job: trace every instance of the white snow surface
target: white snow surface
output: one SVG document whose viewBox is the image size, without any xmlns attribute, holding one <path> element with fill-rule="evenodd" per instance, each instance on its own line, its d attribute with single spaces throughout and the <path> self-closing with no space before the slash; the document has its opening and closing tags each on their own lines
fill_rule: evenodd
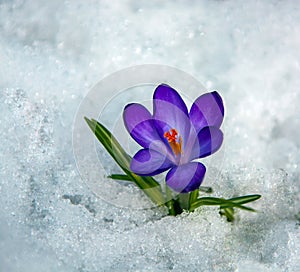
<svg viewBox="0 0 300 272">
<path fill-rule="evenodd" d="M 0 168 L 0 271 L 255 271 L 300 271 L 300 209 L 299 205 L 300 149 L 300 1 L 278 1 L 96 1 L 0 1 L 0 123 L 1 127 Z M 262 194 L 262 199 L 249 205 L 257 209 L 258 213 L 239 211 L 237 221 L 233 224 L 226 222 L 214 207 L 204 207 L 191 214 L 169 217 L 160 209 L 131 209 L 114 206 L 97 197 L 89 188 L 78 172 L 72 149 L 72 129 L 74 117 L 81 101 L 92 87 L 105 76 L 125 67 L 146 63 L 154 63 L 173 66 L 193 75 L 209 89 L 217 89 L 224 99 L 226 115 L 222 128 L 225 135 L 222 168 L 213 169 L 214 156 L 208 166 L 212 174 L 217 169 L 220 173 L 217 179 L 210 179 L 202 185 L 214 187 L 214 196 L 228 197 L 256 193 Z M 124 187 L 124 202 L 133 201 L 138 208 L 148 201 L 144 195 L 132 186 L 119 186 L 120 196 Z M 115 108 L 115 114 L 120 114 L 120 108 Z M 107 179 L 108 187 L 115 183 Z M 107 155 L 107 163 L 112 164 Z"/>
</svg>

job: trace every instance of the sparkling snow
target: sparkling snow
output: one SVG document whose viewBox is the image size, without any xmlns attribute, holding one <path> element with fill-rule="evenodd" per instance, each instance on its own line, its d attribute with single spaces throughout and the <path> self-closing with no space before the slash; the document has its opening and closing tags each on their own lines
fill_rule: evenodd
<svg viewBox="0 0 300 272">
<path fill-rule="evenodd" d="M 0 271 L 243 271 L 300 271 L 300 207 L 299 203 L 300 149 L 300 1 L 117 1 L 16 1 L 0 2 L 0 120 L 1 130 L 0 165 Z M 262 199 L 249 205 L 257 209 L 259 213 L 239 212 L 234 225 L 219 216 L 217 207 L 204 207 L 191 214 L 185 214 L 175 217 L 166 217 L 162 209 L 132 209 L 111 205 L 94 194 L 80 176 L 73 154 L 72 141 L 73 121 L 80 103 L 94 85 L 107 75 L 130 65 L 154 63 L 176 67 L 194 76 L 210 90 L 217 89 L 224 98 L 226 117 L 222 127 L 225 133 L 221 167 L 213 167 L 218 155 L 210 159 L 204 185 L 214 187 L 214 196 L 228 197 L 256 193 L 262 194 Z M 129 205 L 144 206 L 149 201 L 136 188 L 125 183 L 118 187 L 118 195 Z M 119 115 L 122 108 L 117 104 L 110 116 Z M 114 192 L 116 182 L 106 179 L 107 185 Z M 113 168 L 109 156 L 102 154 L 107 166 Z M 123 105 L 132 101 L 124 100 Z"/>
</svg>

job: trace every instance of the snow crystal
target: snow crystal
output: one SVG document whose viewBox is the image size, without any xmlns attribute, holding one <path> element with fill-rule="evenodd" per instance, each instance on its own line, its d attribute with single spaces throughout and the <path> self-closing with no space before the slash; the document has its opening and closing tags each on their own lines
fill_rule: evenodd
<svg viewBox="0 0 300 272">
<path fill-rule="evenodd" d="M 299 129 L 300 111 L 300 32 L 300 7 L 296 1 L 183 1 L 54 1 L 17 0 L 0 2 L 0 113 L 1 137 L 0 160 L 0 271 L 243 271 L 300 271 L 300 207 L 299 203 L 300 153 Z M 218 89 L 225 101 L 225 120 L 223 126 L 225 141 L 221 151 L 205 160 L 208 170 L 204 185 L 214 187 L 214 196 L 230 197 L 255 193 L 262 194 L 262 199 L 250 205 L 259 211 L 255 214 L 239 210 L 235 224 L 226 222 L 216 207 L 203 207 L 190 214 L 185 213 L 176 217 L 167 217 L 164 209 L 151 207 L 148 199 L 131 184 L 109 180 L 102 174 L 107 194 L 116 193 L 116 202 L 124 205 L 113 205 L 93 192 L 81 177 L 76 165 L 72 144 L 73 121 L 80 103 L 95 84 L 108 75 L 122 68 L 145 63 L 154 63 L 176 67 L 194 76 L 209 90 Z M 114 124 L 110 116 L 118 116 L 117 137 L 128 144 L 128 137 L 119 132 L 121 108 L 127 103 L 151 97 L 149 85 L 141 95 L 119 96 L 102 117 L 105 124 Z M 97 144 L 98 153 L 108 172 L 119 170 Z M 188 98 L 196 99 L 196 92 L 181 90 Z M 103 94 L 103 103 L 111 99 L 110 93 Z M 133 153 L 135 147 L 132 143 L 125 147 Z"/>
</svg>

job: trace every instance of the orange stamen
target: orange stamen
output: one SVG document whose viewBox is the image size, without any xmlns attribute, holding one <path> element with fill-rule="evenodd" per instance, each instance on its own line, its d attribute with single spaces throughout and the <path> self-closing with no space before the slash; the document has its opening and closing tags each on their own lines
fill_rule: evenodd
<svg viewBox="0 0 300 272">
<path fill-rule="evenodd" d="M 171 129 L 171 130 L 164 133 L 164 137 L 167 139 L 170 146 L 173 152 L 177 157 L 178 154 L 182 154 L 182 138 L 180 135 L 178 140 L 178 133 L 175 128 Z"/>
</svg>

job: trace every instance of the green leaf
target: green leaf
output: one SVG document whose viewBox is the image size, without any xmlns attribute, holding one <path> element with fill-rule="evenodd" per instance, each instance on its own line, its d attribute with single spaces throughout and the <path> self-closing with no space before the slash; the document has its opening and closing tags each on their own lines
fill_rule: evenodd
<svg viewBox="0 0 300 272">
<path fill-rule="evenodd" d="M 226 216 L 227 220 L 227 221 L 232 222 L 234 221 L 234 211 L 233 207 L 253 212 L 255 212 L 256 211 L 252 208 L 245 206 L 241 205 L 257 200 L 262 196 L 257 194 L 255 195 L 249 195 L 232 198 L 226 200 L 232 202 L 230 203 L 220 205 L 220 210 L 221 208 L 220 214 Z M 233 204 L 234 202 L 234 206 Z"/>
<path fill-rule="evenodd" d="M 252 212 L 256 212 L 256 210 L 252 208 L 247 206 L 243 206 L 243 205 L 232 202 L 227 204 L 221 205 L 220 206 L 221 210 L 223 207 L 224 209 L 227 208 L 231 208 L 233 207 L 238 208 L 244 210 L 250 211 Z"/>
<path fill-rule="evenodd" d="M 241 205 L 244 204 L 258 200 L 260 197 L 261 199 L 261 195 L 256 194 L 254 195 L 249 195 L 232 198 L 228 199 L 228 201 L 232 202 L 238 205 L 233 205 L 230 203 L 223 205 L 219 206 L 222 208 L 233 207 L 235 207 L 246 210 L 253 212 L 255 212 L 255 209 L 245 206 Z"/>
<path fill-rule="evenodd" d="M 167 201 L 166 205 L 167 205 L 169 211 L 169 215 L 176 216 L 177 214 L 177 213 L 174 206 L 175 201 L 172 196 L 172 192 L 168 186 L 166 186 L 166 193 Z"/>
<path fill-rule="evenodd" d="M 195 190 L 191 192 L 190 191 L 189 200 L 189 205 L 188 209 L 190 209 L 190 208 L 197 199 L 198 199 L 199 195 L 199 189 L 197 189 Z"/>
<path fill-rule="evenodd" d="M 228 222 L 233 222 L 235 220 L 234 215 L 234 209 L 232 208 L 226 208 L 220 211 L 220 215 L 225 216 L 226 216 Z"/>
<path fill-rule="evenodd" d="M 190 209 L 190 208 L 193 204 L 197 200 L 199 196 L 199 192 L 212 193 L 213 191 L 211 187 L 200 186 L 199 188 L 189 193 L 189 204 L 188 209 Z"/>
<path fill-rule="evenodd" d="M 178 201 L 180 205 L 181 209 L 185 210 L 189 210 L 190 202 L 189 203 L 190 199 L 190 194 L 188 193 L 182 193 L 178 194 Z"/>
<path fill-rule="evenodd" d="M 212 197 L 201 197 L 203 198 L 198 198 L 195 202 L 194 200 L 193 206 L 196 207 L 204 205 L 214 205 L 219 206 L 217 205 L 225 204 L 227 203 L 225 199 L 218 198 Z"/>
<path fill-rule="evenodd" d="M 127 175 L 117 174 L 113 174 L 107 177 L 115 180 L 133 181 L 135 180 L 130 179 L 132 178 Z"/>
<path fill-rule="evenodd" d="M 199 191 L 206 193 L 213 193 L 213 191 L 212 187 L 200 186 L 199 189 Z"/>
<path fill-rule="evenodd" d="M 232 208 L 234 207 L 250 211 L 254 212 L 255 210 L 249 207 L 241 205 L 240 203 L 237 203 L 233 201 L 220 198 L 208 197 L 203 197 L 198 199 L 193 203 L 192 204 L 190 208 L 190 211 L 194 211 L 197 208 L 204 205 L 215 206 L 220 206 L 220 208 Z"/>
<path fill-rule="evenodd" d="M 113 135 L 100 123 L 93 119 L 89 120 L 89 119 L 85 117 L 85 120 L 97 138 L 112 157 L 125 173 L 128 177 L 131 180 L 141 189 L 142 189 L 147 196 L 155 203 L 160 206 L 167 203 L 166 202 L 160 187 L 159 183 L 155 181 L 152 177 L 142 177 L 135 174 L 130 171 L 130 162 L 132 158 L 127 154 Z"/>
<path fill-rule="evenodd" d="M 123 149 L 115 138 L 103 125 L 99 123 L 95 120 L 89 120 L 89 119 L 85 117 L 85 119 L 91 129 L 97 138 L 102 144 L 108 152 L 123 170 L 125 169 L 129 169 L 130 165 L 131 158 Z"/>
<path fill-rule="evenodd" d="M 254 201 L 259 200 L 257 199 L 261 198 L 261 195 L 255 194 L 253 195 L 249 195 L 237 197 L 228 199 L 229 200 L 235 203 L 242 204 L 248 203 Z"/>
</svg>

